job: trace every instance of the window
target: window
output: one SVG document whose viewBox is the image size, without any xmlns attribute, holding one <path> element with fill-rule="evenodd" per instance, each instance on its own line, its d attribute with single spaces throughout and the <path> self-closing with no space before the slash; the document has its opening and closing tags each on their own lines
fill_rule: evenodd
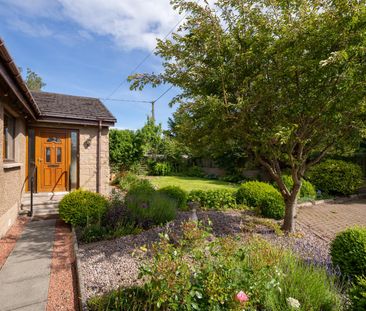
<svg viewBox="0 0 366 311">
<path fill-rule="evenodd" d="M 47 163 L 51 162 L 51 151 L 50 147 L 46 147 L 45 152 L 45 158 Z"/>
<path fill-rule="evenodd" d="M 3 156 L 4 160 L 8 160 L 13 161 L 14 159 L 14 148 L 15 128 L 15 118 L 6 113 L 4 113 L 4 117 L 3 146 Z"/>
<path fill-rule="evenodd" d="M 57 156 L 56 154 L 57 158 L 56 162 L 61 163 L 62 161 L 62 149 L 59 147 L 57 147 Z"/>
<path fill-rule="evenodd" d="M 47 142 L 50 142 L 61 143 L 61 139 L 58 137 L 51 137 L 47 139 Z"/>
<path fill-rule="evenodd" d="M 78 157 L 79 139 L 78 132 L 76 131 L 72 131 L 71 134 L 71 155 L 70 176 L 70 186 L 71 190 L 77 188 L 78 186 Z"/>
</svg>

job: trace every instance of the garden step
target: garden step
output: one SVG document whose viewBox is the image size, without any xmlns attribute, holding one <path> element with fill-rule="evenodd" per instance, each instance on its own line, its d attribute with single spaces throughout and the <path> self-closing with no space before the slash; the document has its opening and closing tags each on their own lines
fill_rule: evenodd
<svg viewBox="0 0 366 311">
<path fill-rule="evenodd" d="M 48 203 L 38 204 L 33 205 L 33 216 L 43 216 L 54 215 L 58 215 L 59 211 L 58 210 L 58 202 L 56 203 L 51 203 L 53 204 Z M 31 207 L 30 204 L 28 205 L 24 205 L 22 206 L 22 210 L 25 210 L 30 211 Z"/>
<path fill-rule="evenodd" d="M 57 194 L 49 193 L 38 193 L 33 195 L 33 217 L 38 218 L 50 218 L 57 217 L 59 213 L 58 208 L 59 203 L 66 193 L 55 193 Z M 21 209 L 24 213 L 24 211 L 30 211 L 31 207 L 30 194 L 25 194 L 22 200 Z"/>
</svg>

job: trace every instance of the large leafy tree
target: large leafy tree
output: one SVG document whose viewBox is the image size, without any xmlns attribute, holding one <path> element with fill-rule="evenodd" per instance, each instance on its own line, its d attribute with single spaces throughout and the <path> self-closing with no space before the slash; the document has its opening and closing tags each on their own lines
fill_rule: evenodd
<svg viewBox="0 0 366 311">
<path fill-rule="evenodd" d="M 215 5 L 206 3 L 202 6 L 193 1 L 183 0 L 173 0 L 172 4 L 178 10 L 188 14 L 185 22 L 170 39 L 158 41 L 157 52 L 164 60 L 164 70 L 162 74 L 138 74 L 131 77 L 131 88 L 142 88 L 147 84 L 171 83 L 181 89 L 181 93 L 171 102 L 180 104 L 175 118 L 177 131 L 192 144 L 224 149 L 230 144 L 240 142 L 247 152 L 253 155 L 257 161 L 265 167 L 278 185 L 286 204 L 284 230 L 291 231 L 295 230 L 296 199 L 301 186 L 301 181 L 306 171 L 328 153 L 337 148 L 348 148 L 358 142 L 365 120 L 366 68 L 366 16 L 365 1 L 361 0 L 217 0 Z M 290 189 L 286 187 L 281 177 L 283 166 L 290 167 L 294 186 Z"/>
<path fill-rule="evenodd" d="M 144 153 L 143 144 L 141 138 L 133 131 L 129 130 L 125 130 L 111 129 L 109 132 L 109 152 L 110 162 L 111 166 L 114 171 L 128 170 L 132 165 L 137 163 L 141 161 L 143 157 Z"/>
<path fill-rule="evenodd" d="M 161 124 L 156 124 L 154 119 L 152 117 L 148 117 L 143 127 L 136 132 L 137 136 L 141 138 L 140 139 L 143 145 L 144 154 L 151 156 L 155 158 L 161 151 L 163 147 L 163 132 Z"/>
</svg>

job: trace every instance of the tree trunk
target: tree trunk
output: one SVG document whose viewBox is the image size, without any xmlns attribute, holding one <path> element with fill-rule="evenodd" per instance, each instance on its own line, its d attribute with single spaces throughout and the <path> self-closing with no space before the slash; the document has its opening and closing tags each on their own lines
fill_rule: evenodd
<svg viewBox="0 0 366 311">
<path fill-rule="evenodd" d="M 291 233 L 295 232 L 296 223 L 295 219 L 296 215 L 296 211 L 297 199 L 294 200 L 290 197 L 289 199 L 285 200 L 285 214 L 283 226 L 283 230 L 289 233 Z"/>
<path fill-rule="evenodd" d="M 297 201 L 297 196 L 300 190 L 301 186 L 301 181 L 299 184 L 295 184 L 289 197 L 285 198 L 285 214 L 283 226 L 283 230 L 288 233 L 292 233 L 295 232 L 296 224 L 296 220 L 295 222 L 296 217 Z"/>
</svg>

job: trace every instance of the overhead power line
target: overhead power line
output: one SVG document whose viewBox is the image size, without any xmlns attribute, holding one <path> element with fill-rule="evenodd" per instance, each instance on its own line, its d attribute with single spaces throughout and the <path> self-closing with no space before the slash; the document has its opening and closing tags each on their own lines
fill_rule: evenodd
<svg viewBox="0 0 366 311">
<path fill-rule="evenodd" d="M 148 59 L 152 56 L 156 49 L 156 47 L 153 48 L 131 71 L 126 78 L 119 83 L 119 85 L 105 98 L 108 99 L 116 93 L 124 83 L 126 83 L 128 76 L 129 76 L 135 73 L 146 61 Z M 171 29 L 163 38 L 163 40 L 167 39 L 170 34 L 182 23 L 184 19 L 188 16 L 189 12 L 187 12 Z"/>
<path fill-rule="evenodd" d="M 126 99 L 110 98 L 99 98 L 100 100 L 111 101 L 128 102 L 146 103 L 151 103 L 151 101 L 145 100 L 140 100 Z"/>
<path fill-rule="evenodd" d="M 156 99 L 154 101 L 155 103 L 168 93 L 173 87 L 173 85 L 171 86 L 164 92 Z"/>
</svg>

